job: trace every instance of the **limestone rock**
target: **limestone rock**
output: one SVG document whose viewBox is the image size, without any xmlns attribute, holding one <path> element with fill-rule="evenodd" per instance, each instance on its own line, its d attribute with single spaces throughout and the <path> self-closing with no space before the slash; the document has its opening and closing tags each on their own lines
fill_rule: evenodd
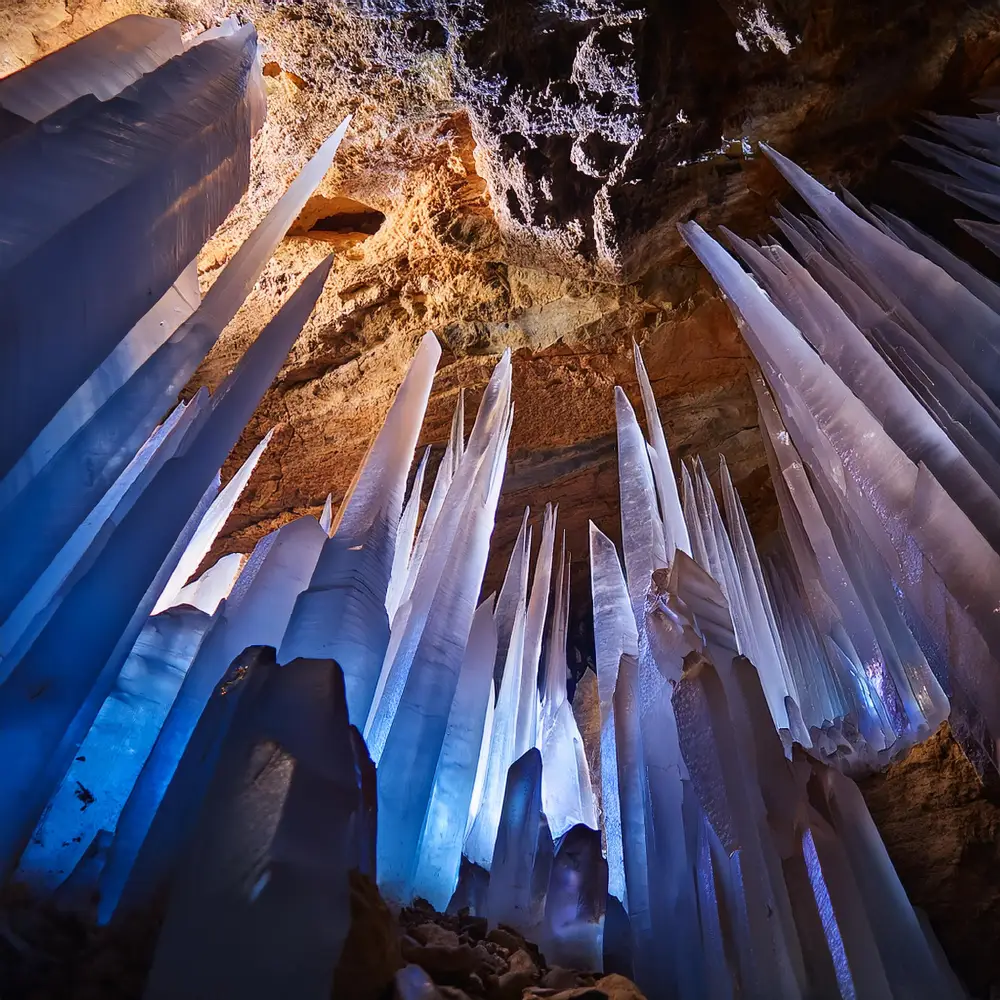
<svg viewBox="0 0 1000 1000">
<path fill-rule="evenodd" d="M 956 972 L 974 997 L 987 994 L 1000 980 L 1000 958 L 995 949 L 981 948 L 980 943 L 1000 935 L 1000 893 L 995 874 L 1000 864 L 1000 803 L 982 784 L 945 723 L 931 739 L 911 749 L 905 758 L 860 785 L 902 883 L 913 905 L 925 912 Z"/>
<path fill-rule="evenodd" d="M 534 984 L 539 979 L 539 970 L 532 957 L 527 951 L 520 949 L 511 954 L 508 970 L 500 976 L 496 988 L 490 993 L 490 1000 L 516 1000 L 521 996 L 524 989 Z"/>
<path fill-rule="evenodd" d="M 644 996 L 632 981 L 620 975 L 615 974 L 600 978 L 592 985 L 573 986 L 559 990 L 551 988 L 537 988 L 526 991 L 524 997 L 538 998 L 538 1000 L 645 1000 Z"/>
<path fill-rule="evenodd" d="M 403 939 L 402 949 L 404 958 L 408 961 L 419 965 L 429 972 L 437 982 L 459 985 L 481 965 L 481 956 L 467 943 L 460 941 L 458 933 L 429 921 L 412 930 L 409 936 Z"/>
<path fill-rule="evenodd" d="M 612 1000 L 644 1000 L 644 996 L 630 980 L 620 975 L 613 974 L 599 979 L 596 985 L 597 990 L 601 991 Z"/>
</svg>

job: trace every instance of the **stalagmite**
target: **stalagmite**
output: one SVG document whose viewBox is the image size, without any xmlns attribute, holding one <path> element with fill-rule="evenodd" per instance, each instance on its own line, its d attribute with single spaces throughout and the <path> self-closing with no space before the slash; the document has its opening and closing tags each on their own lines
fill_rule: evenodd
<svg viewBox="0 0 1000 1000">
<path fill-rule="evenodd" d="M 527 606 L 520 678 L 521 685 L 518 701 L 514 748 L 514 759 L 519 758 L 538 742 L 538 734 L 540 703 L 538 695 L 539 675 L 545 623 L 549 601 L 556 529 L 557 510 L 548 504 L 544 513 L 540 549 L 537 557 Z"/>
<path fill-rule="evenodd" d="M 527 577 L 531 544 L 531 530 L 528 525 L 530 510 L 525 508 L 519 532 L 516 538 L 496 605 L 495 618 L 498 635 L 498 645 L 494 676 L 496 688 L 501 689 L 518 606 L 524 601 L 526 605 Z"/>
<path fill-rule="evenodd" d="M 200 294 L 196 262 L 191 262 L 158 302 L 136 324 L 108 357 L 66 402 L 38 435 L 0 484 L 0 504 L 6 505 L 41 471 L 75 433 L 138 369 L 151 355 L 200 306 Z"/>
<path fill-rule="evenodd" d="M 618 437 L 618 456 L 624 560 L 630 597 L 635 608 L 641 607 L 654 570 L 667 566 L 667 556 L 664 544 L 663 525 L 658 511 L 655 488 L 647 448 L 632 407 L 621 387 L 616 387 L 615 396 Z"/>
<path fill-rule="evenodd" d="M 386 609 L 391 625 L 402 599 L 412 558 L 421 500 L 423 482 L 431 450 L 429 446 L 425 451 L 417 470 L 398 526 L 393 560 L 386 597 Z"/>
<path fill-rule="evenodd" d="M 508 776 L 487 898 L 487 917 L 492 925 L 508 924 L 536 936 L 543 919 L 554 854 L 553 842 L 541 804 L 542 762 L 538 749 L 532 748 L 511 766 Z"/>
<path fill-rule="evenodd" d="M 638 344 L 633 343 L 634 357 L 637 376 L 639 381 L 646 421 L 651 436 L 650 457 L 653 463 L 653 471 L 660 502 L 664 539 L 664 551 L 669 561 L 675 550 L 679 549 L 690 555 L 690 542 L 663 430 L 652 389 Z"/>
<path fill-rule="evenodd" d="M 178 591 L 171 606 L 188 605 L 199 609 L 210 615 L 214 613 L 220 602 L 229 596 L 243 567 L 246 557 L 240 553 L 234 552 L 223 556 L 198 577 Z"/>
<path fill-rule="evenodd" d="M 408 601 L 434 533 L 434 529 L 464 449 L 464 390 L 461 390 L 453 417 L 450 437 L 436 474 L 426 509 L 417 534 L 400 597 L 400 604 Z"/>
<path fill-rule="evenodd" d="M 273 434 L 273 428 L 260 441 L 213 503 L 200 523 L 154 607 L 152 613 L 154 615 L 176 604 L 179 593 L 205 557 L 225 524 L 248 482 L 260 458 L 267 447 Z"/>
<path fill-rule="evenodd" d="M 566 691 L 567 666 L 566 649 L 569 612 L 569 572 L 564 538 L 555 587 L 555 599 L 546 652 L 538 741 L 543 763 L 542 782 L 542 803 L 553 838 L 557 840 L 572 827 L 582 824 L 596 831 L 598 823 L 585 748 Z"/>
<path fill-rule="evenodd" d="M 168 889 L 179 858 L 187 846 L 235 712 L 244 695 L 253 697 L 275 663 L 272 647 L 249 647 L 233 660 L 206 699 L 197 706 L 201 714 L 190 720 L 195 730 L 183 732 L 183 740 L 178 739 L 177 729 L 165 726 L 119 820 L 100 879 L 99 921 L 106 924 L 115 914 L 137 912 Z M 183 703 L 188 693 L 183 686 L 168 721 L 192 709 Z M 168 774 L 163 774 L 163 759 L 169 755 L 171 762 Z"/>
<path fill-rule="evenodd" d="M 518 706 L 521 688 L 526 610 L 527 549 L 515 544 L 508 573 L 508 580 L 515 560 L 525 562 L 520 574 L 521 587 L 500 688 L 498 692 L 489 746 L 483 745 L 480 766 L 484 773 L 481 800 L 467 833 L 464 852 L 472 861 L 488 871 L 491 865 L 499 826 L 508 771 L 515 759 Z M 518 540 L 524 540 L 524 523 Z"/>
<path fill-rule="evenodd" d="M 17 878 L 50 891 L 72 872 L 83 851 L 101 829 L 113 831 L 120 813 L 212 620 L 209 615 L 195 609 L 177 608 L 149 618 L 109 694 L 55 794 L 20 861 Z"/>
<path fill-rule="evenodd" d="M 369 715 L 389 641 L 389 620 L 385 604 L 390 579 L 397 529 L 402 512 L 406 480 L 441 350 L 434 335 L 425 335 L 389 412 L 339 512 L 308 589 L 299 598 L 278 658 L 285 661 L 301 656 L 334 658 L 344 671 L 349 709 L 353 723 L 362 727 Z"/>
<path fill-rule="evenodd" d="M 208 402 L 208 390 L 202 390 L 187 404 L 180 404 L 150 437 L 98 505 L 69 538 L 54 560 L 23 595 L 0 629 L 0 680 L 7 676 L 58 607 L 75 570 L 88 557 L 97 555 L 105 540 L 106 524 L 120 521 L 138 498 L 151 478 L 176 451 Z M 210 502 L 215 498 L 218 483 L 212 486 Z"/>
<path fill-rule="evenodd" d="M 702 655 L 693 652 L 685 662 L 685 672 L 673 695 L 681 747 L 703 809 L 729 855 L 732 875 L 740 889 L 738 922 L 745 920 L 745 940 L 740 943 L 745 981 L 755 995 L 796 996 L 802 987 L 796 982 L 794 943 L 783 939 L 780 920 L 768 920 L 768 914 L 777 914 L 772 885 L 768 885 L 764 857 L 765 848 L 754 820 L 751 799 L 757 790 L 746 782 L 740 763 L 743 758 L 733 734 L 729 706 L 715 666 Z"/>
<path fill-rule="evenodd" d="M 417 862 L 409 893 L 427 899 L 436 909 L 444 911 L 458 884 L 466 823 L 470 810 L 488 710 L 492 705 L 492 677 L 496 646 L 496 629 L 493 619 L 493 601 L 489 599 L 480 605 L 473 619 L 439 757 L 418 847 Z"/>
<path fill-rule="evenodd" d="M 599 684 L 596 672 L 592 667 L 588 666 L 576 682 L 572 700 L 572 712 L 582 741 L 587 767 L 588 778 L 590 782 L 597 812 L 598 824 L 597 829 L 603 830 L 601 751 L 601 735 L 602 723 Z"/>
<path fill-rule="evenodd" d="M 441 557 L 437 590 L 418 597 L 429 605 L 421 615 L 424 624 L 407 656 L 411 661 L 379 757 L 379 883 L 392 895 L 402 886 L 413 869 L 452 704 L 484 574 L 504 470 L 512 417 L 509 362 L 505 356 L 495 371 L 492 386 L 484 396 L 474 429 L 451 488 L 464 495 L 463 485 L 468 482 L 468 514 L 456 524 L 445 552 L 429 554 L 422 569 L 432 571 Z M 452 518 L 447 499 L 435 530 L 449 527 Z"/>
<path fill-rule="evenodd" d="M 600 970 L 603 965 L 602 947 L 604 910 L 607 897 L 607 864 L 602 856 L 600 832 L 590 826 L 574 825 L 560 840 L 554 858 L 545 902 L 544 925 L 541 943 L 548 962 L 561 967 Z"/>
<path fill-rule="evenodd" d="M 473 537 L 479 540 L 479 531 L 492 527 L 492 514 L 480 504 L 496 503 L 489 499 L 493 488 L 499 490 L 501 481 L 493 477 L 493 463 L 506 446 L 503 440 L 509 432 L 510 411 L 510 355 L 506 351 L 495 369 L 481 401 L 473 431 L 454 477 L 449 479 L 440 509 L 428 539 L 427 554 L 416 571 L 410 595 L 398 614 L 363 732 L 374 760 L 379 763 L 414 661 L 440 590 L 462 601 L 469 625 L 475 605 L 475 595 L 454 589 L 457 583 L 468 586 L 482 551 L 471 561 L 460 561 L 455 541 L 460 531 L 464 542 Z M 461 572 L 458 578 L 450 579 L 444 574 L 447 567 L 456 572 L 461 562 Z M 467 632 L 459 639 L 464 650 Z M 475 513 L 475 528 L 469 518 L 471 512 Z M 440 637 L 432 634 L 428 641 L 437 642 Z M 456 634 L 461 634 L 462 625 L 458 624 Z M 502 480 L 502 468 L 496 471 Z"/>
<path fill-rule="evenodd" d="M 614 695 L 614 709 L 622 846 L 628 910 L 636 975 L 641 983 L 655 981 L 657 960 L 653 947 L 652 888 L 650 884 L 650 855 L 646 837 L 646 816 L 649 808 L 642 764 L 638 664 L 635 655 L 623 653 L 620 660 Z"/>
<path fill-rule="evenodd" d="M 601 718 L 601 768 L 603 819 L 609 868 L 609 892 L 624 903 L 626 899 L 626 883 L 623 853 L 615 713 L 615 694 L 621 657 L 625 655 L 636 657 L 638 653 L 638 635 L 629 604 L 628 591 L 614 544 L 590 522 L 590 556 L 597 671 Z"/>
<path fill-rule="evenodd" d="M 0 525 L 0 545 L 7 554 L 8 571 L 0 582 L 0 617 L 5 617 L 18 598 L 60 553 L 59 549 L 100 501 L 143 444 L 244 301 L 276 247 L 327 170 L 349 122 L 348 118 L 317 152 L 222 271 L 195 313 L 164 341 L 118 389 L 107 398 L 95 397 L 88 403 L 101 404 L 95 409 L 81 411 L 75 419 L 83 421 L 40 471 L 9 502 Z"/>
<path fill-rule="evenodd" d="M 162 801 L 215 689 L 245 648 L 257 646 L 279 646 L 296 598 L 307 585 L 327 534 L 311 517 L 303 517 L 287 524 L 259 542 L 231 593 L 220 608 L 212 628 L 188 672 L 118 822 L 102 883 L 101 913 L 107 917 L 114 911 Z M 139 872 L 133 881 L 141 881 L 145 873 Z"/>
<path fill-rule="evenodd" d="M 359 863 L 359 842 L 353 835 L 363 809 L 363 790 L 356 771 L 342 672 L 332 660 L 299 660 L 271 670 L 257 692 L 241 701 L 225 741 L 203 811 L 176 880 L 144 996 L 149 1000 L 159 997 L 229 995 L 271 998 L 278 991 L 305 998 L 329 997 L 331 978 L 350 926 L 349 871 Z M 231 960 L 235 948 L 244 956 L 238 963 Z"/>
</svg>

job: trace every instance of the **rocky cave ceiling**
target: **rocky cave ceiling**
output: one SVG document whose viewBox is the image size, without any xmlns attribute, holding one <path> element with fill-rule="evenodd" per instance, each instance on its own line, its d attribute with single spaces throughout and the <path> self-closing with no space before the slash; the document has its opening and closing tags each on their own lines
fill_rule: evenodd
<svg viewBox="0 0 1000 1000">
<path fill-rule="evenodd" d="M 193 383 L 214 386 L 299 277 L 333 249 L 335 268 L 319 306 L 230 461 L 235 466 L 273 424 L 277 431 L 216 551 L 248 550 L 264 532 L 345 492 L 423 331 L 435 330 L 445 347 L 422 443 L 442 446 L 460 385 L 481 389 L 500 349 L 513 347 L 516 417 L 488 589 L 497 585 L 525 503 L 558 502 L 574 563 L 575 606 L 587 606 L 587 519 L 618 535 L 613 384 L 636 394 L 630 342 L 642 345 L 675 458 L 724 453 L 759 532 L 767 533 L 774 513 L 741 341 L 721 299 L 676 235 L 676 222 L 695 216 L 708 229 L 724 223 L 747 235 L 765 230 L 785 187 L 752 145 L 765 138 L 825 181 L 867 192 L 880 183 L 896 195 L 899 171 L 885 181 L 888 154 L 921 108 L 947 109 L 1000 76 L 1000 8 L 994 0 L 716 0 L 505 0 L 6 0 L 0 11 L 0 72 L 8 72 L 114 18 L 133 11 L 170 16 L 198 29 L 234 12 L 255 22 L 263 43 L 270 115 L 255 143 L 251 190 L 203 253 L 199 270 L 205 287 L 320 142 L 349 111 L 355 119 L 333 169 Z"/>
</svg>

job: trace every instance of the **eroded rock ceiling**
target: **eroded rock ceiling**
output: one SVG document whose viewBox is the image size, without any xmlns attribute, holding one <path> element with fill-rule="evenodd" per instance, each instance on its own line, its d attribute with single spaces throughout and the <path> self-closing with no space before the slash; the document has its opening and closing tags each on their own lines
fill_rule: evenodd
<svg viewBox="0 0 1000 1000">
<path fill-rule="evenodd" d="M 0 72 L 7 72 L 126 12 L 168 15 L 198 29 L 234 12 L 255 22 L 263 43 L 270 117 L 255 143 L 252 189 L 204 252 L 199 271 L 206 286 L 301 165 L 348 111 L 355 117 L 337 163 L 194 382 L 214 386 L 301 274 L 332 250 L 336 255 L 332 277 L 318 309 L 232 457 L 235 464 L 273 424 L 279 428 L 216 552 L 243 550 L 272 527 L 344 494 L 422 332 L 434 329 L 446 347 L 422 442 L 442 446 L 460 385 L 479 392 L 500 349 L 514 347 L 516 424 L 488 588 L 497 584 L 524 505 L 558 501 L 572 553 L 577 608 L 586 608 L 586 519 L 617 535 L 613 384 L 635 394 L 631 340 L 643 348 L 675 457 L 725 455 L 754 521 L 766 533 L 773 511 L 742 344 L 725 307 L 676 234 L 675 223 L 689 217 L 749 234 L 764 230 L 784 187 L 752 145 L 765 138 L 825 181 L 864 187 L 919 108 L 939 107 L 1000 76 L 1000 8 L 986 1 L 719 0 L 712 2 L 606 0 L 7 0 L 0 12 Z"/>
</svg>

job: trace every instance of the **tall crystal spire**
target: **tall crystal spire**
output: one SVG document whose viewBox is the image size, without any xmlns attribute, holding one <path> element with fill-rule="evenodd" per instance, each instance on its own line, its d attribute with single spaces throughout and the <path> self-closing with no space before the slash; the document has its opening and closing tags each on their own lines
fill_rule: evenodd
<svg viewBox="0 0 1000 1000">
<path fill-rule="evenodd" d="M 314 156 L 219 275 L 199 308 L 133 370 L 116 364 L 110 386 L 98 379 L 101 390 L 70 400 L 74 430 L 38 471 L 9 497 L 0 526 L 0 545 L 7 554 L 7 572 L 0 583 L 0 618 L 6 617 L 26 590 L 43 573 L 74 532 L 107 493 L 167 411 L 252 289 L 274 250 L 329 167 L 349 120 L 345 120 Z M 60 439 L 66 431 L 62 411 L 42 434 L 44 439 L 57 423 Z M 151 337 L 164 335 L 158 325 Z M 29 455 L 39 444 L 40 438 L 29 448 Z M 118 377 L 125 383 L 113 386 Z"/>
<path fill-rule="evenodd" d="M 538 745 L 542 758 L 542 807 L 548 821 L 551 834 L 556 841 L 573 826 L 584 825 L 596 830 L 598 825 L 595 803 L 585 749 L 566 691 L 568 668 L 566 656 L 570 590 L 569 557 L 565 550 L 564 534 L 556 578 L 554 606 L 551 617 L 545 658 L 542 699 L 539 722 Z"/>
<path fill-rule="evenodd" d="M 308 590 L 300 596 L 279 653 L 282 662 L 302 656 L 335 659 L 343 668 L 351 722 L 360 726 L 369 715 L 389 641 L 389 621 L 385 604 L 394 557 L 397 529 L 402 513 L 406 482 L 441 350 L 434 334 L 427 334 L 422 340 L 386 418 L 337 515 Z"/>
<path fill-rule="evenodd" d="M 485 569 L 504 470 L 512 416 L 509 354 L 499 364 L 483 398 L 475 426 L 461 460 L 434 533 L 441 531 L 440 556 L 432 544 L 422 570 L 428 575 L 436 569 L 437 587 L 426 595 L 420 592 L 420 579 L 413 590 L 428 606 L 409 618 L 408 629 L 421 622 L 419 634 L 401 644 L 399 653 L 410 661 L 391 716 L 388 684 L 379 707 L 388 718 L 382 752 L 378 755 L 380 836 L 378 850 L 380 883 L 389 894 L 403 899 L 417 863 L 420 840 L 440 758 Z M 377 737 L 382 729 L 374 728 L 372 736 Z"/>
</svg>

